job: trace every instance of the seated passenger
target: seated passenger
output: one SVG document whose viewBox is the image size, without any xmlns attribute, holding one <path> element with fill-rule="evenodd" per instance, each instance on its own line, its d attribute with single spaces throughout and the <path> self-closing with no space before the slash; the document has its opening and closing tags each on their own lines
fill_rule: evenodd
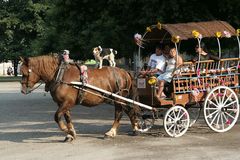
<svg viewBox="0 0 240 160">
<path fill-rule="evenodd" d="M 198 61 L 199 55 L 200 55 L 200 61 L 210 60 L 214 60 L 218 61 L 220 60 L 219 57 L 213 55 L 209 53 L 207 49 L 205 44 L 203 43 L 201 43 L 199 48 L 199 45 L 196 45 L 195 49 L 196 53 L 200 54 L 195 57 L 194 58 L 192 61 L 194 62 Z"/>
<path fill-rule="evenodd" d="M 177 55 L 177 52 L 175 47 L 172 47 L 169 52 L 168 58 L 166 62 L 167 63 L 166 65 L 166 69 L 164 73 L 158 76 L 159 84 L 157 95 L 156 95 L 158 99 L 164 98 L 166 97 L 164 93 L 163 92 L 165 82 L 169 82 L 170 83 L 172 79 L 173 74 L 176 69 L 177 68 L 183 64 L 183 60 L 181 56 Z"/>
<path fill-rule="evenodd" d="M 160 75 L 162 71 L 158 71 L 160 70 L 156 69 L 156 67 L 159 63 L 163 63 L 165 64 L 166 59 L 164 55 L 163 54 L 162 47 L 163 46 L 159 45 L 157 47 L 156 45 L 155 52 L 155 53 L 151 55 L 149 60 L 148 65 L 146 70 L 140 71 L 140 76 L 141 74 L 144 78 L 147 75 L 154 75 L 158 76 Z"/>
</svg>

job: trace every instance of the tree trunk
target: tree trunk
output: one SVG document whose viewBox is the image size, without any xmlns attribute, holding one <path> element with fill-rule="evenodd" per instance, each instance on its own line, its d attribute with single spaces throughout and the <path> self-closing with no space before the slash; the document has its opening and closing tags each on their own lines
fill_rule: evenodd
<svg viewBox="0 0 240 160">
<path fill-rule="evenodd" d="M 18 74 L 17 72 L 18 70 L 18 61 L 19 60 L 15 59 L 13 60 L 14 74 L 15 78 Z"/>
</svg>

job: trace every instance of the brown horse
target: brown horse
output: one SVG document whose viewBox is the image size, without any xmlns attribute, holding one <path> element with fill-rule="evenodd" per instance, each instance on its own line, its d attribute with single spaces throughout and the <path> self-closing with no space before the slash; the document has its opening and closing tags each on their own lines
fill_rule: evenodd
<svg viewBox="0 0 240 160">
<path fill-rule="evenodd" d="M 51 55 L 46 55 L 37 57 L 25 58 L 26 59 L 21 58 L 22 62 L 21 68 L 22 78 L 21 82 L 22 86 L 21 93 L 28 94 L 35 84 L 41 80 L 48 86 L 53 99 L 58 105 L 58 109 L 55 114 L 55 120 L 61 130 L 65 132 L 67 135 L 65 139 L 66 141 L 70 141 L 76 138 L 76 133 L 73 124 L 71 120 L 70 109 L 79 101 L 79 97 L 81 97 L 81 104 L 85 106 L 95 106 L 104 102 L 105 102 L 105 98 L 99 92 L 87 89 L 88 92 L 85 91 L 83 92 L 71 86 L 69 82 L 76 81 L 80 81 L 81 76 L 80 71 L 78 65 L 74 64 L 68 64 L 63 74 L 62 81 L 56 83 L 56 76 L 58 72 L 61 61 L 60 62 L 59 58 Z M 129 73 L 122 69 L 115 67 L 104 67 L 101 69 L 88 69 L 87 73 L 88 75 L 88 83 L 95 86 L 108 91 L 124 96 L 128 96 L 133 90 L 133 83 L 132 78 Z M 137 121 L 138 107 L 123 106 L 123 104 L 118 101 L 115 101 L 115 119 L 113 123 L 112 128 L 104 135 L 111 137 L 115 137 L 117 133 L 117 129 L 119 126 L 119 122 L 121 118 L 124 111 L 129 117 L 134 131 L 138 130 Z M 66 124 L 60 119 L 64 116 Z"/>
</svg>

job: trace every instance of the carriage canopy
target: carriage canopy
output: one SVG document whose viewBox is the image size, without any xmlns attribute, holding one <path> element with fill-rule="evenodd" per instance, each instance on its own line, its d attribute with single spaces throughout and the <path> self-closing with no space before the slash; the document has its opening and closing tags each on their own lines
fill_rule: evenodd
<svg viewBox="0 0 240 160">
<path fill-rule="evenodd" d="M 228 33 L 231 35 L 236 35 L 236 30 L 228 23 L 224 21 L 207 21 L 205 22 L 193 22 L 187 23 L 167 24 L 162 24 L 158 23 L 157 25 L 153 25 L 149 27 L 147 27 L 147 29 L 144 35 L 143 36 L 143 40 L 148 41 L 157 41 L 170 40 L 174 36 L 179 36 L 181 40 L 185 40 L 193 38 L 192 31 L 195 30 L 202 34 L 202 38 L 209 37 L 215 37 L 216 32 L 220 32 L 222 33 L 222 37 L 226 37 L 229 36 L 223 33 Z"/>
</svg>

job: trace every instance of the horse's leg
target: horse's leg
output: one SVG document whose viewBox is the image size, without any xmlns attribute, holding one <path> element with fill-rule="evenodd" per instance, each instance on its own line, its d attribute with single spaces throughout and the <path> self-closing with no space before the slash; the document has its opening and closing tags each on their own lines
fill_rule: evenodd
<svg viewBox="0 0 240 160">
<path fill-rule="evenodd" d="M 68 110 L 64 115 L 67 125 L 68 130 L 68 134 L 65 140 L 68 141 L 69 140 L 76 139 L 76 131 L 75 131 L 73 123 L 72 123 L 70 111 Z"/>
<path fill-rule="evenodd" d="M 67 127 L 61 119 L 61 118 L 63 114 L 61 113 L 60 112 L 60 107 L 61 109 L 60 105 L 58 109 L 55 113 L 55 116 L 54 117 L 55 121 L 58 125 L 60 129 L 61 130 L 67 133 L 68 129 Z"/>
<path fill-rule="evenodd" d="M 66 102 L 64 102 L 58 109 L 55 114 L 55 120 L 58 125 L 60 129 L 66 133 L 67 133 L 67 137 L 66 137 L 65 141 L 68 140 L 66 141 L 73 140 L 75 138 L 76 134 L 71 121 L 71 117 L 70 115 L 69 108 L 71 107 L 70 103 Z M 68 125 L 66 126 L 62 120 L 61 121 L 61 117 L 64 115 L 65 118 Z"/>
<path fill-rule="evenodd" d="M 138 107 L 139 106 L 126 106 L 125 108 L 124 106 L 124 111 L 128 116 L 131 122 L 133 131 L 133 134 L 136 134 L 139 129 L 138 120 L 139 120 L 138 117 L 139 117 L 138 113 L 140 113 L 140 111 Z"/>
<path fill-rule="evenodd" d="M 116 103 L 115 104 L 115 119 L 111 129 L 109 131 L 105 133 L 105 136 L 110 137 L 115 137 L 117 133 L 117 130 L 119 126 L 119 121 L 121 120 L 123 113 L 123 109 L 121 105 Z"/>
</svg>

